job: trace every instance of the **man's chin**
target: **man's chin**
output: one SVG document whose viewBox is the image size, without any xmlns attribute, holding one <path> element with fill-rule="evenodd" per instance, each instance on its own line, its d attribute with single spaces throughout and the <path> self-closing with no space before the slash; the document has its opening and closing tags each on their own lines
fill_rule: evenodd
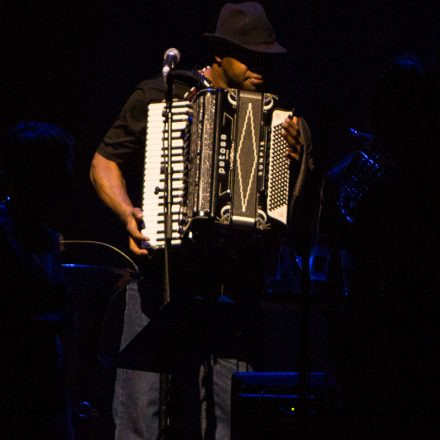
<svg viewBox="0 0 440 440">
<path fill-rule="evenodd" d="M 249 78 L 244 81 L 240 83 L 238 82 L 231 84 L 231 88 L 234 88 L 247 91 L 261 91 L 264 86 L 264 81 L 251 78 Z"/>
<path fill-rule="evenodd" d="M 261 81 L 261 82 L 256 83 L 248 81 L 246 81 L 243 85 L 242 89 L 244 90 L 251 91 L 261 91 L 264 85 L 264 82 Z"/>
<path fill-rule="evenodd" d="M 246 90 L 249 92 L 259 92 L 262 90 L 263 84 L 259 84 L 257 87 L 257 85 L 249 84 L 245 83 L 247 84 L 243 84 L 242 90 Z"/>
</svg>

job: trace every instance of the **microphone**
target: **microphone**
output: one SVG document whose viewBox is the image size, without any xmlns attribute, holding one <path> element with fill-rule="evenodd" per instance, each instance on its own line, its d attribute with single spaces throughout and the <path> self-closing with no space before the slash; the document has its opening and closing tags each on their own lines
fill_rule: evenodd
<svg viewBox="0 0 440 440">
<path fill-rule="evenodd" d="M 165 82 L 166 82 L 167 76 L 169 73 L 178 63 L 180 61 L 181 55 L 178 49 L 174 48 L 168 48 L 164 54 L 163 61 L 163 65 L 162 74 Z"/>
</svg>

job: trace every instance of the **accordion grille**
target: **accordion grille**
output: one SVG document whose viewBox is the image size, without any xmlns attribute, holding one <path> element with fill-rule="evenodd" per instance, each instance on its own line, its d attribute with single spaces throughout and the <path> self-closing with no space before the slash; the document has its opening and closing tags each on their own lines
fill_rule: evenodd
<svg viewBox="0 0 440 440">
<path fill-rule="evenodd" d="M 287 141 L 281 136 L 281 124 L 290 112 L 283 110 L 276 110 L 273 112 L 271 138 L 270 145 L 271 143 L 269 162 L 268 196 L 267 201 L 267 209 L 270 216 L 286 224 L 287 220 L 289 195 L 289 179 L 290 172 L 289 167 L 290 163 L 286 156 L 288 145 Z"/>
</svg>

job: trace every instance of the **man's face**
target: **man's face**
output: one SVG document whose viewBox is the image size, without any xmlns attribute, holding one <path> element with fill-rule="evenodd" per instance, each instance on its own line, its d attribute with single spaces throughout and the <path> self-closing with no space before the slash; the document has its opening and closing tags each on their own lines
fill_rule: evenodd
<svg viewBox="0 0 440 440">
<path fill-rule="evenodd" d="M 260 90 L 264 83 L 264 56 L 243 53 L 232 56 L 226 56 L 222 58 L 221 67 L 228 87 L 251 91 Z"/>
<path fill-rule="evenodd" d="M 224 57 L 222 63 L 222 68 L 228 86 L 234 88 L 251 91 L 255 91 L 261 87 L 264 81 L 263 76 L 249 69 L 249 67 L 245 64 L 232 57 Z"/>
</svg>

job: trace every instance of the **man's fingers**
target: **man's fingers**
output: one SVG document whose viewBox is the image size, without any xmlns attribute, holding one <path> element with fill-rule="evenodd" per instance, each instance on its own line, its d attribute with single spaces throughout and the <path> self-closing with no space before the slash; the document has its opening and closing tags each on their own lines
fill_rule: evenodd
<svg viewBox="0 0 440 440">
<path fill-rule="evenodd" d="M 132 217 L 132 220 L 127 223 L 126 228 L 130 236 L 135 240 L 139 242 L 142 241 L 148 241 L 150 237 L 147 237 L 140 232 L 139 227 L 139 221 L 138 221 Z"/>
<path fill-rule="evenodd" d="M 141 208 L 133 208 L 130 214 L 127 218 L 126 229 L 129 234 L 129 247 L 132 252 L 137 255 L 147 255 L 149 251 L 145 248 L 149 246 L 148 245 L 149 238 L 141 233 L 140 228 L 143 228 L 143 214 Z"/>
<path fill-rule="evenodd" d="M 286 154 L 286 157 L 290 159 L 300 160 L 299 159 L 299 153 L 295 152 L 291 150 L 288 150 Z"/>
<path fill-rule="evenodd" d="M 299 159 L 301 150 L 301 145 L 295 145 L 288 147 L 286 153 L 286 157 L 291 158 L 293 158 L 297 160 Z"/>
<path fill-rule="evenodd" d="M 131 237 L 129 237 L 129 247 L 130 251 L 137 255 L 141 256 L 142 255 L 148 255 L 148 250 L 142 247 L 138 246 L 137 242 Z"/>
<path fill-rule="evenodd" d="M 297 142 L 295 138 L 288 133 L 286 131 L 283 136 L 290 146 L 296 145 Z"/>
<path fill-rule="evenodd" d="M 285 138 L 287 142 L 291 145 L 299 144 L 300 142 L 300 140 L 298 132 L 282 130 L 281 135 Z"/>
<path fill-rule="evenodd" d="M 129 231 L 130 236 L 139 241 L 148 241 L 149 239 L 149 237 L 144 236 L 139 230 L 137 225 L 128 225 L 127 228 L 128 233 Z"/>
<path fill-rule="evenodd" d="M 289 145 L 290 146 L 300 150 L 302 145 L 302 138 L 298 135 L 292 135 L 289 133 L 285 131 L 283 132 L 282 130 L 282 135 Z"/>
<path fill-rule="evenodd" d="M 133 217 L 137 220 L 142 220 L 143 218 L 143 213 L 141 209 L 139 208 L 133 208 L 132 213 Z"/>
<path fill-rule="evenodd" d="M 281 133 L 291 145 L 300 144 L 302 141 L 300 132 L 298 124 L 298 117 L 294 116 L 286 118 L 282 124 L 281 129 L 282 127 Z"/>
<path fill-rule="evenodd" d="M 293 117 L 292 119 L 288 118 L 283 122 L 282 126 L 281 135 L 287 142 L 290 146 L 294 146 L 298 148 L 302 145 L 302 141 L 299 129 L 297 123 L 297 117 Z"/>
</svg>

